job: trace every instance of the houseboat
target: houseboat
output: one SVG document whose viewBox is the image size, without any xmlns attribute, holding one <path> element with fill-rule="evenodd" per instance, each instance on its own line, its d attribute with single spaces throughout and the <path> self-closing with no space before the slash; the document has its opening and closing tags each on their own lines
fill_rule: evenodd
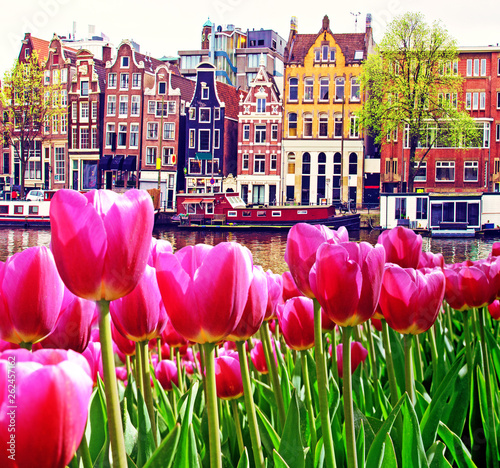
<svg viewBox="0 0 500 468">
<path fill-rule="evenodd" d="M 14 226 L 27 228 L 30 227 L 50 227 L 50 200 L 56 192 L 55 190 L 42 191 L 43 196 L 43 200 L 24 200 L 20 199 L 0 200 L 0 226 Z"/>
<path fill-rule="evenodd" d="M 389 229 L 401 225 L 412 229 L 424 235 L 429 235 L 433 237 L 474 237 L 478 235 L 487 235 L 500 236 L 500 193 L 380 193 L 380 222 L 382 229 Z"/>
<path fill-rule="evenodd" d="M 177 194 L 177 215 L 180 228 L 201 229 L 214 228 L 237 229 L 288 229 L 295 224 L 302 222 L 312 224 L 322 224 L 334 228 L 344 226 L 350 230 L 360 230 L 360 214 L 350 214 L 343 215 L 337 214 L 335 207 L 331 205 L 312 205 L 308 206 L 286 205 L 282 206 L 252 205 L 247 205 L 237 192 L 226 192 L 224 193 L 194 194 Z"/>
</svg>

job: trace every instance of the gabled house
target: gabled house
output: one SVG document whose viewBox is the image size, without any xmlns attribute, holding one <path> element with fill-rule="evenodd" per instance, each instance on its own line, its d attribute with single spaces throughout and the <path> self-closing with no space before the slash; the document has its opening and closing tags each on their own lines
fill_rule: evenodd
<svg viewBox="0 0 500 468">
<path fill-rule="evenodd" d="M 283 203 L 281 182 L 282 166 L 281 146 L 282 142 L 282 104 L 279 91 L 273 78 L 266 70 L 265 63 L 263 58 L 256 77 L 251 83 L 249 91 L 245 98 L 242 94 L 239 104 L 238 125 L 238 154 L 237 189 L 246 204 L 274 205 Z"/>
<path fill-rule="evenodd" d="M 180 179 L 179 190 L 184 190 L 188 193 L 211 193 L 223 191 L 223 178 L 236 173 L 237 161 L 238 115 L 239 93 L 235 88 L 224 83 L 216 82 L 216 68 L 208 62 L 202 62 L 197 68 L 196 85 L 193 96 L 186 110 L 187 115 L 186 124 L 186 148 L 184 157 L 181 162 L 185 177 L 185 186 Z M 244 97 L 246 93 L 241 91 Z"/>
</svg>

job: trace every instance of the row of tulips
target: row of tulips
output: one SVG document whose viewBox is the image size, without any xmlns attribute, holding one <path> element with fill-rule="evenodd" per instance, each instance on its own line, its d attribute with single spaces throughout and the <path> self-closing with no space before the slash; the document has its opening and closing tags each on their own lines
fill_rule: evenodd
<svg viewBox="0 0 500 468">
<path fill-rule="evenodd" d="M 399 466 L 498 465 L 498 438 L 500 350 L 497 344 L 500 286 L 500 244 L 495 244 L 490 258 L 458 265 L 445 265 L 442 256 L 422 252 L 422 239 L 404 227 L 382 232 L 377 245 L 349 242 L 347 230 L 299 224 L 290 229 L 285 257 L 290 271 L 278 276 L 253 264 L 251 251 L 235 243 L 187 246 L 174 254 L 169 243 L 152 239 L 153 209 L 148 193 L 132 190 L 121 196 L 104 190 L 82 194 L 62 189 L 51 202 L 52 241 L 50 249 L 35 247 L 13 256 L 0 266 L 0 338 L 9 344 L 0 357 L 0 378 L 6 382 L 0 397 L 0 440 L 5 448 L 5 467 L 124 466 Z M 125 367 L 114 367 L 119 358 Z M 51 428 L 40 435 L 40 427 Z"/>
</svg>

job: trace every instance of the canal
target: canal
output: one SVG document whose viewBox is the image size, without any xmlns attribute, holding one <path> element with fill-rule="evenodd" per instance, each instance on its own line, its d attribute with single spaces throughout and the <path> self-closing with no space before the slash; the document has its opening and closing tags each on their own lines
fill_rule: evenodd
<svg viewBox="0 0 500 468">
<path fill-rule="evenodd" d="M 200 243 L 215 245 L 221 242 L 232 241 L 237 242 L 249 248 L 253 255 L 254 264 L 263 266 L 264 270 L 270 269 L 274 272 L 280 274 L 288 269 L 284 261 L 284 255 L 286 247 L 287 231 L 184 231 L 174 228 L 169 229 L 155 230 L 154 236 L 160 238 L 168 240 L 172 245 L 175 251 L 185 246 Z M 447 264 L 461 262 L 467 259 L 474 260 L 487 257 L 494 241 L 500 239 L 485 239 L 473 238 L 461 239 L 451 238 L 447 239 L 423 237 L 423 250 L 438 253 L 442 253 Z M 2 228 L 0 232 L 0 260 L 5 261 L 8 256 L 32 246 L 50 244 L 50 229 L 36 229 Z M 350 237 L 352 241 L 366 241 L 372 244 L 377 243 L 378 231 L 361 230 Z"/>
</svg>

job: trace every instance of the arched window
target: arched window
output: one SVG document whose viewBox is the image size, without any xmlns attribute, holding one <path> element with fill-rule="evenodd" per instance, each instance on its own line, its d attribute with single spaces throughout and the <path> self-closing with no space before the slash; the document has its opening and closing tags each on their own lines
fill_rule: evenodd
<svg viewBox="0 0 500 468">
<path fill-rule="evenodd" d="M 312 119 L 312 114 L 308 113 L 305 113 L 303 117 L 303 136 L 306 137 L 312 137 L 312 123 L 313 117 Z"/>
<path fill-rule="evenodd" d="M 328 115 L 325 113 L 321 113 L 319 116 L 319 137 L 328 137 Z"/>
<path fill-rule="evenodd" d="M 323 77 L 321 78 L 320 79 L 320 90 L 319 99 L 322 101 L 328 101 L 329 99 L 329 78 L 327 77 Z"/>
<path fill-rule="evenodd" d="M 352 175 L 357 175 L 357 162 L 358 158 L 357 154 L 353 152 L 354 153 L 350 153 L 349 158 L 349 174 Z"/>
<path fill-rule="evenodd" d="M 307 77 L 304 81 L 304 101 L 313 101 L 314 91 L 314 79 L 311 77 Z"/>
<path fill-rule="evenodd" d="M 288 170 L 288 174 L 295 174 L 295 153 L 291 152 L 292 153 L 288 153 L 287 158 Z"/>
<path fill-rule="evenodd" d="M 298 79 L 296 78 L 290 78 L 289 81 L 289 99 L 290 101 L 294 101 L 298 100 Z"/>
<path fill-rule="evenodd" d="M 302 161 L 302 173 L 305 174 L 310 174 L 310 168 L 311 158 L 310 153 L 306 152 L 303 154 Z"/>
</svg>

